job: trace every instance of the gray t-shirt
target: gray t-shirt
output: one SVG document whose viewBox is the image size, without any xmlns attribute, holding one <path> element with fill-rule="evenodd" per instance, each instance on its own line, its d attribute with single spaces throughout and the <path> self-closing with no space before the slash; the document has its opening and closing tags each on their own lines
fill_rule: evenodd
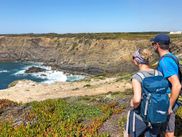
<svg viewBox="0 0 182 137">
<path fill-rule="evenodd" d="M 154 76 L 156 73 L 160 76 L 163 76 L 161 72 L 157 70 L 153 71 L 155 70 L 151 70 L 149 71 L 140 71 L 133 75 L 132 78 L 133 79 L 135 79 L 141 83 L 142 83 L 142 79 L 139 74 L 140 73 L 141 73 L 146 77 Z"/>
</svg>

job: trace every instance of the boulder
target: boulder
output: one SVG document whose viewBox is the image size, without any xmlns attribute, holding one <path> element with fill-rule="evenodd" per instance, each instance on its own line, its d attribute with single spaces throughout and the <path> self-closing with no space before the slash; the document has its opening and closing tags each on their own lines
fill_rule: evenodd
<svg viewBox="0 0 182 137">
<path fill-rule="evenodd" d="M 36 67 L 32 66 L 34 67 L 30 67 L 27 71 L 26 69 L 25 73 L 34 73 L 43 72 L 47 70 L 42 68 Z"/>
</svg>

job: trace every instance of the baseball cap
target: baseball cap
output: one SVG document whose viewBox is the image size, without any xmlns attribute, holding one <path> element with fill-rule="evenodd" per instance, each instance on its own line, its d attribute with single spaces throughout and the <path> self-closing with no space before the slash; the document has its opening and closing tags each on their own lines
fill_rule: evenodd
<svg viewBox="0 0 182 137">
<path fill-rule="evenodd" d="M 163 44 L 169 45 L 170 43 L 170 37 L 168 35 L 164 34 L 161 34 L 157 35 L 153 38 L 149 40 L 152 42 Z"/>
</svg>

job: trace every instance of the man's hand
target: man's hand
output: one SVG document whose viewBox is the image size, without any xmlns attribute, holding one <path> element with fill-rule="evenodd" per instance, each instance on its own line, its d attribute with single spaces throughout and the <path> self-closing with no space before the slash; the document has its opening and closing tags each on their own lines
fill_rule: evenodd
<svg viewBox="0 0 182 137">
<path fill-rule="evenodd" d="M 173 113 L 172 107 L 170 106 L 169 105 L 168 114 L 169 116 L 172 112 Z"/>
</svg>

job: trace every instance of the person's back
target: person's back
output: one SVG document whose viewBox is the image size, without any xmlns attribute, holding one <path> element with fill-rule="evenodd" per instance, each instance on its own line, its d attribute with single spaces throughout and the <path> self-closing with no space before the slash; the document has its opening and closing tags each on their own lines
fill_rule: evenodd
<svg viewBox="0 0 182 137">
<path fill-rule="evenodd" d="M 140 104 L 142 100 L 142 83 L 143 79 L 141 75 L 141 74 L 145 76 L 143 77 L 151 77 L 156 75 L 156 72 L 158 76 L 162 76 L 162 74 L 158 71 L 150 68 L 149 65 L 149 58 L 151 57 L 151 53 L 149 50 L 143 49 L 145 50 L 138 50 L 134 53 L 133 57 L 133 61 L 136 66 L 138 66 L 138 67 L 140 71 L 133 75 L 132 78 L 132 83 L 134 94 L 134 95 L 131 101 L 131 105 L 134 109 L 134 111 L 133 109 L 128 117 L 128 124 L 127 128 L 128 134 L 132 137 L 136 137 L 144 133 L 146 137 L 157 137 L 157 136 L 160 131 L 158 127 L 150 128 L 148 127 L 147 123 L 145 123 L 143 119 L 140 115 L 139 111 L 140 107 Z"/>
<path fill-rule="evenodd" d="M 145 122 L 149 124 L 149 125 L 162 124 L 166 122 L 167 120 L 168 111 L 169 103 L 169 98 L 167 92 L 167 91 L 169 87 L 168 81 L 162 76 L 161 72 L 160 72 L 156 70 L 152 70 L 154 71 L 151 76 L 150 71 L 146 73 L 142 72 L 138 72 L 137 75 L 141 77 L 142 81 L 141 80 L 142 90 L 142 96 L 143 98 L 141 102 L 140 109 L 140 114 Z M 149 74 L 150 74 L 150 75 L 146 75 Z"/>
<path fill-rule="evenodd" d="M 157 53 L 158 53 L 160 57 L 159 64 L 157 68 L 164 76 L 169 82 L 170 86 L 170 88 L 168 91 L 170 98 L 170 106 L 168 111 L 169 115 L 168 121 L 165 128 L 166 136 L 169 137 L 174 137 L 175 125 L 175 114 L 173 111 L 173 109 L 176 104 L 177 99 L 179 95 L 181 88 L 181 86 L 179 78 L 179 68 L 175 61 L 171 58 L 166 56 L 168 56 L 169 55 L 175 58 L 176 58 L 173 54 L 169 52 L 170 39 L 169 36 L 168 36 L 164 34 L 160 34 L 151 39 L 152 45 Z"/>
<path fill-rule="evenodd" d="M 173 75 L 179 75 L 178 73 L 179 71 L 178 66 L 173 58 L 175 58 L 177 61 L 177 57 L 173 54 L 170 52 L 168 52 L 168 53 L 161 57 L 161 60 L 160 58 L 159 63 L 157 69 L 158 70 L 163 74 L 165 78 L 167 78 Z M 171 82 L 170 85 L 171 87 Z M 169 57 L 170 56 L 172 57 Z"/>
</svg>

